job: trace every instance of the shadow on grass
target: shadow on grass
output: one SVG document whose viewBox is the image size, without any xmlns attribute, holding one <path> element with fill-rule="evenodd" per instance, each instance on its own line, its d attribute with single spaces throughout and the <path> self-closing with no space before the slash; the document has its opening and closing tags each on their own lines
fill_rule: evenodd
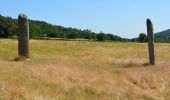
<svg viewBox="0 0 170 100">
<path fill-rule="evenodd" d="M 123 68 L 128 68 L 141 66 L 137 63 L 133 62 L 130 62 L 123 64 Z"/>
<path fill-rule="evenodd" d="M 20 58 L 16 57 L 13 59 L 7 61 L 12 61 L 16 62 L 21 61 L 30 61 L 30 59 L 23 58 L 25 57 L 18 59 Z"/>
<path fill-rule="evenodd" d="M 12 59 L 8 59 L 8 61 L 18 62 L 20 60 L 18 59 L 20 58 L 16 57 Z"/>
<path fill-rule="evenodd" d="M 142 65 L 146 67 L 149 66 L 156 66 L 151 64 L 150 65 L 147 61 L 147 63 L 145 63 Z"/>
<path fill-rule="evenodd" d="M 121 67 L 126 68 L 133 68 L 137 67 L 135 68 L 140 67 L 146 67 L 155 66 L 153 65 L 152 65 L 147 62 L 143 64 L 141 64 L 133 62 L 129 62 L 122 65 L 124 66 Z"/>
<path fill-rule="evenodd" d="M 146 67 L 149 66 L 151 65 L 147 62 L 142 65 Z"/>
</svg>

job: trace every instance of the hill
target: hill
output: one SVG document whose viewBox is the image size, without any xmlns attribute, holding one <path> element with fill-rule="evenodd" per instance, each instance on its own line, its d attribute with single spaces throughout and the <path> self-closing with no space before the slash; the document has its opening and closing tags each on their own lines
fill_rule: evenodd
<svg viewBox="0 0 170 100">
<path fill-rule="evenodd" d="M 155 35 L 156 41 L 163 42 L 170 42 L 170 29 L 167 29 L 167 30 L 160 32 L 156 33 Z"/>
<path fill-rule="evenodd" d="M 102 35 L 102 40 L 117 41 L 125 40 L 118 36 L 112 34 L 108 34 L 101 32 L 99 34 L 87 29 L 85 30 L 78 29 L 69 27 L 69 28 L 64 27 L 56 25 L 53 25 L 43 21 L 33 20 L 29 20 L 30 26 L 30 37 L 33 38 L 47 37 L 54 38 L 72 39 L 80 38 L 85 39 L 89 39 L 98 40 L 98 37 L 100 41 Z M 13 36 L 17 36 L 18 32 L 18 26 L 17 19 L 14 19 L 10 17 L 5 17 L 0 15 L 0 37 L 3 38 L 7 38 Z"/>
<path fill-rule="evenodd" d="M 170 29 L 167 29 L 167 30 L 160 32 L 154 34 L 155 38 L 155 42 L 157 42 L 160 43 L 158 42 L 162 43 L 160 42 L 169 43 L 170 41 Z M 139 41 L 139 37 L 135 38 L 134 38 L 130 41 L 135 42 L 142 42 L 140 41 Z M 147 42 L 147 41 L 148 40 L 144 41 Z"/>
</svg>

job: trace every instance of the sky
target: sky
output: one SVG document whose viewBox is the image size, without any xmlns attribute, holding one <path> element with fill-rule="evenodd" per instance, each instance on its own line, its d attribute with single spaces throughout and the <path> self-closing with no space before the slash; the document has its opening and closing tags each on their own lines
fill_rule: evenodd
<svg viewBox="0 0 170 100">
<path fill-rule="evenodd" d="M 131 38 L 138 37 L 139 33 L 146 33 L 146 18 L 150 18 L 153 23 L 155 31 L 155 33 L 158 32 L 165 30 L 170 28 L 170 0 L 1 0 L 0 7 L 0 14 L 4 16 L 9 16 L 15 18 L 17 18 L 20 13 L 23 13 L 27 15 L 29 19 L 45 21 L 52 24 L 56 25 L 60 25 L 66 27 L 71 27 L 81 29 L 89 29 L 93 31 L 94 32 L 101 32 L 109 33 L 120 36 L 126 38 Z"/>
</svg>

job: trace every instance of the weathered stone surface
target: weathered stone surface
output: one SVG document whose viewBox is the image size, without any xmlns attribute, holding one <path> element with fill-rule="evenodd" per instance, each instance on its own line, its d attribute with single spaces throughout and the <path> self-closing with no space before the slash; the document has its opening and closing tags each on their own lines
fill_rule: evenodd
<svg viewBox="0 0 170 100">
<path fill-rule="evenodd" d="M 29 56 L 29 23 L 26 15 L 24 14 L 19 14 L 18 19 L 19 28 L 18 41 L 18 56 L 19 60 L 29 60 L 30 59 Z"/>
<path fill-rule="evenodd" d="M 150 19 L 147 19 L 146 24 L 147 22 L 147 28 L 148 42 L 149 56 L 149 61 L 151 65 L 155 65 L 155 57 L 154 44 L 154 32 L 153 25 Z"/>
</svg>

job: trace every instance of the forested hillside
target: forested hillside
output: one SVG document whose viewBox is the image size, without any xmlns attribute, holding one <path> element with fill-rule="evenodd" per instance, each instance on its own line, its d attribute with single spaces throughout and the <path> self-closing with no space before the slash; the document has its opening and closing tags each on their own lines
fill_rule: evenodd
<svg viewBox="0 0 170 100">
<path fill-rule="evenodd" d="M 163 31 L 155 34 L 156 40 L 156 41 L 163 42 L 170 42 L 170 29 Z"/>
<path fill-rule="evenodd" d="M 102 32 L 98 33 L 93 32 L 90 30 L 84 30 L 73 28 L 69 27 L 71 28 L 62 27 L 62 26 L 53 25 L 43 21 L 33 20 L 29 20 L 30 26 L 30 38 L 36 38 L 47 37 L 54 38 L 71 39 L 81 38 L 84 39 L 89 39 L 102 41 L 106 40 L 111 41 L 120 41 L 125 40 L 127 39 L 122 39 L 121 37 L 111 34 L 107 34 Z M 0 16 L 0 38 L 7 38 L 15 36 L 17 36 L 18 32 L 18 24 L 17 19 L 14 19 L 10 17 L 5 17 L 1 15 Z"/>
</svg>

